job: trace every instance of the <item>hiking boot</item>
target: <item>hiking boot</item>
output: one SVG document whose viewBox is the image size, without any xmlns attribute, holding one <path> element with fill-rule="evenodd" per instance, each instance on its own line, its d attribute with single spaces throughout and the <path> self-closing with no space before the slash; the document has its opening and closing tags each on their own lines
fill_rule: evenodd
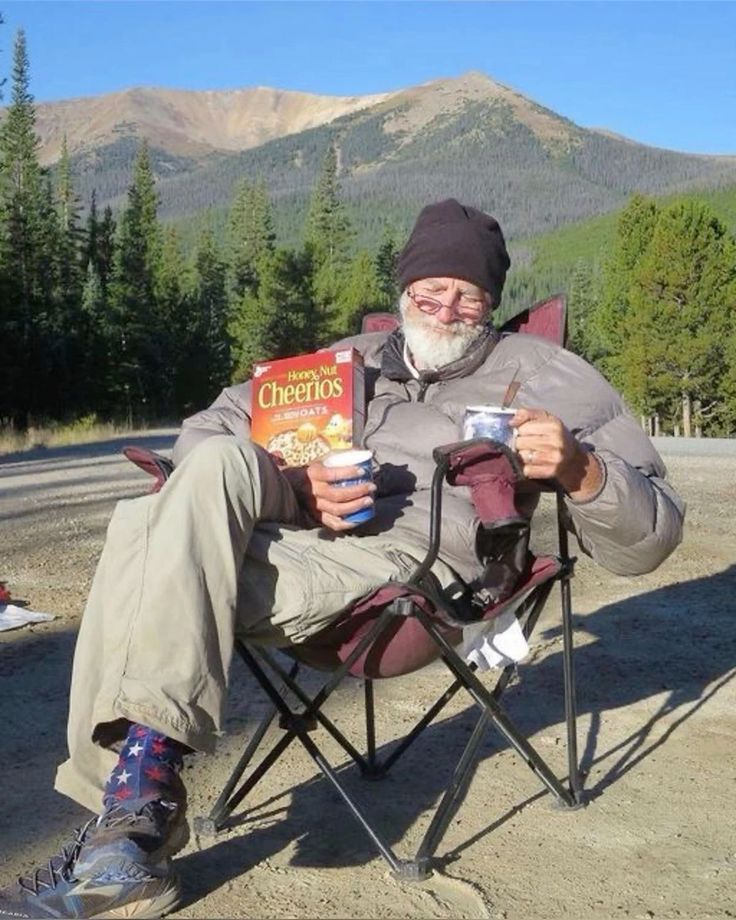
<svg viewBox="0 0 736 920">
<path fill-rule="evenodd" d="M 112 804 L 101 814 L 85 839 L 76 857 L 75 868 L 76 875 L 89 876 L 101 868 L 127 861 L 143 867 L 155 868 L 181 850 L 189 840 L 189 830 L 186 818 L 186 803 L 160 799 L 139 803 L 128 802 Z"/>
<path fill-rule="evenodd" d="M 188 837 L 184 803 L 154 799 L 131 811 L 131 803 L 113 805 L 74 834 L 74 838 L 46 866 L 36 870 L 30 878 L 20 878 L 16 884 L 0 891 L 0 918 L 108 918 L 121 917 L 158 918 L 175 909 L 181 899 L 180 883 L 172 870 L 170 857 L 185 845 Z"/>
</svg>

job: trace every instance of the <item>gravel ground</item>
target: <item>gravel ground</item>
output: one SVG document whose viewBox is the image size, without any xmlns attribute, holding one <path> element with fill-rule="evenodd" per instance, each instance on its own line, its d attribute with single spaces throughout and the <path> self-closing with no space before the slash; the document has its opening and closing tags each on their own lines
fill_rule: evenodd
<svg viewBox="0 0 736 920">
<path fill-rule="evenodd" d="M 423 884 L 396 883 L 326 782 L 318 778 L 307 755 L 293 746 L 254 796 L 251 809 L 215 841 L 194 838 L 178 862 L 188 895 L 180 917 L 396 917 L 486 917 L 529 920 L 569 917 L 724 918 L 736 915 L 733 896 L 736 843 L 733 821 L 736 645 L 736 460 L 732 442 L 718 444 L 660 441 L 673 480 L 689 504 L 686 540 L 656 573 L 629 579 L 615 578 L 581 558 L 574 585 L 581 749 L 591 801 L 587 809 L 567 814 L 555 810 L 531 773 L 497 736 L 489 733 L 466 802 L 439 848 L 444 868 Z M 0 772 L 5 817 L 0 842 L 0 882 L 41 863 L 87 813 L 51 791 L 55 765 L 65 757 L 64 726 L 71 659 L 79 618 L 114 501 L 146 489 L 146 478 L 119 457 L 120 440 L 0 458 L 0 575 L 17 599 L 58 616 L 50 623 L 0 634 L 0 715 L 3 727 Z M 366 785 L 346 768 L 351 786 L 364 799 L 377 801 L 376 813 L 398 855 L 408 855 L 421 837 L 474 717 L 469 701 L 457 698 L 384 782 Z M 505 704 L 542 752 L 564 774 L 564 726 L 558 691 L 560 660 L 559 609 L 555 602 L 541 620 L 530 659 L 505 697 Z M 264 708 L 259 694 L 235 664 L 228 729 L 217 758 L 197 757 L 186 772 L 193 814 L 203 813 L 220 789 L 247 732 Z M 379 745 L 398 737 L 448 682 L 439 665 L 377 687 Z M 328 712 L 360 741 L 360 684 L 354 681 L 331 700 Z M 171 431 L 124 439 L 165 451 L 172 443 Z M 540 516 L 537 546 L 550 545 L 550 508 Z"/>
</svg>

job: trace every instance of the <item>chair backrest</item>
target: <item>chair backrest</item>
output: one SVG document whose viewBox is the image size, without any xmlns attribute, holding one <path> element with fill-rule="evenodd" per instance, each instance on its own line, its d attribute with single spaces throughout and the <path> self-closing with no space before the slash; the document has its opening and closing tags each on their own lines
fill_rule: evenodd
<svg viewBox="0 0 736 920">
<path fill-rule="evenodd" d="M 398 327 L 399 323 L 397 316 L 393 313 L 385 312 L 375 312 L 364 315 L 362 320 L 361 333 L 368 333 L 386 331 L 392 331 Z"/>
<path fill-rule="evenodd" d="M 561 345 L 566 344 L 567 320 L 566 297 L 562 294 L 557 294 L 541 301 L 506 319 L 500 329 L 501 333 L 527 333 L 536 335 Z M 367 314 L 363 317 L 361 329 L 362 333 L 385 331 L 392 331 L 398 327 L 399 323 L 398 317 L 393 313 L 378 312 Z"/>
<path fill-rule="evenodd" d="M 529 333 L 546 339 L 560 345 L 565 345 L 567 336 L 567 311 L 565 294 L 557 294 L 549 298 L 538 302 L 526 309 L 505 320 L 500 332 Z"/>
</svg>

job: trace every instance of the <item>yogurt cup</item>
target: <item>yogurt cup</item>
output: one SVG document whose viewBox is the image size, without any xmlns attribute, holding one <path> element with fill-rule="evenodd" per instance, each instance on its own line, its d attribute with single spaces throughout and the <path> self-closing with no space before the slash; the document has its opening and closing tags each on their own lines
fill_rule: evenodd
<svg viewBox="0 0 736 920">
<path fill-rule="evenodd" d="M 516 436 L 516 430 L 510 426 L 510 421 L 516 413 L 516 409 L 511 409 L 487 405 L 474 405 L 466 408 L 463 418 L 462 434 L 463 440 L 470 440 L 476 438 L 489 438 L 514 450 Z"/>
</svg>

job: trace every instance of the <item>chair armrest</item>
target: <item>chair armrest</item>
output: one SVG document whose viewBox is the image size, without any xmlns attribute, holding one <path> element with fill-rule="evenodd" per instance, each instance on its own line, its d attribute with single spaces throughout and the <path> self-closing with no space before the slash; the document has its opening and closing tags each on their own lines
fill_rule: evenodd
<svg viewBox="0 0 736 920">
<path fill-rule="evenodd" d="M 154 477 L 154 482 L 150 491 L 158 492 L 173 472 L 174 464 L 170 459 L 149 449 L 136 446 L 126 446 L 121 450 L 125 457 L 145 472 Z"/>
</svg>

